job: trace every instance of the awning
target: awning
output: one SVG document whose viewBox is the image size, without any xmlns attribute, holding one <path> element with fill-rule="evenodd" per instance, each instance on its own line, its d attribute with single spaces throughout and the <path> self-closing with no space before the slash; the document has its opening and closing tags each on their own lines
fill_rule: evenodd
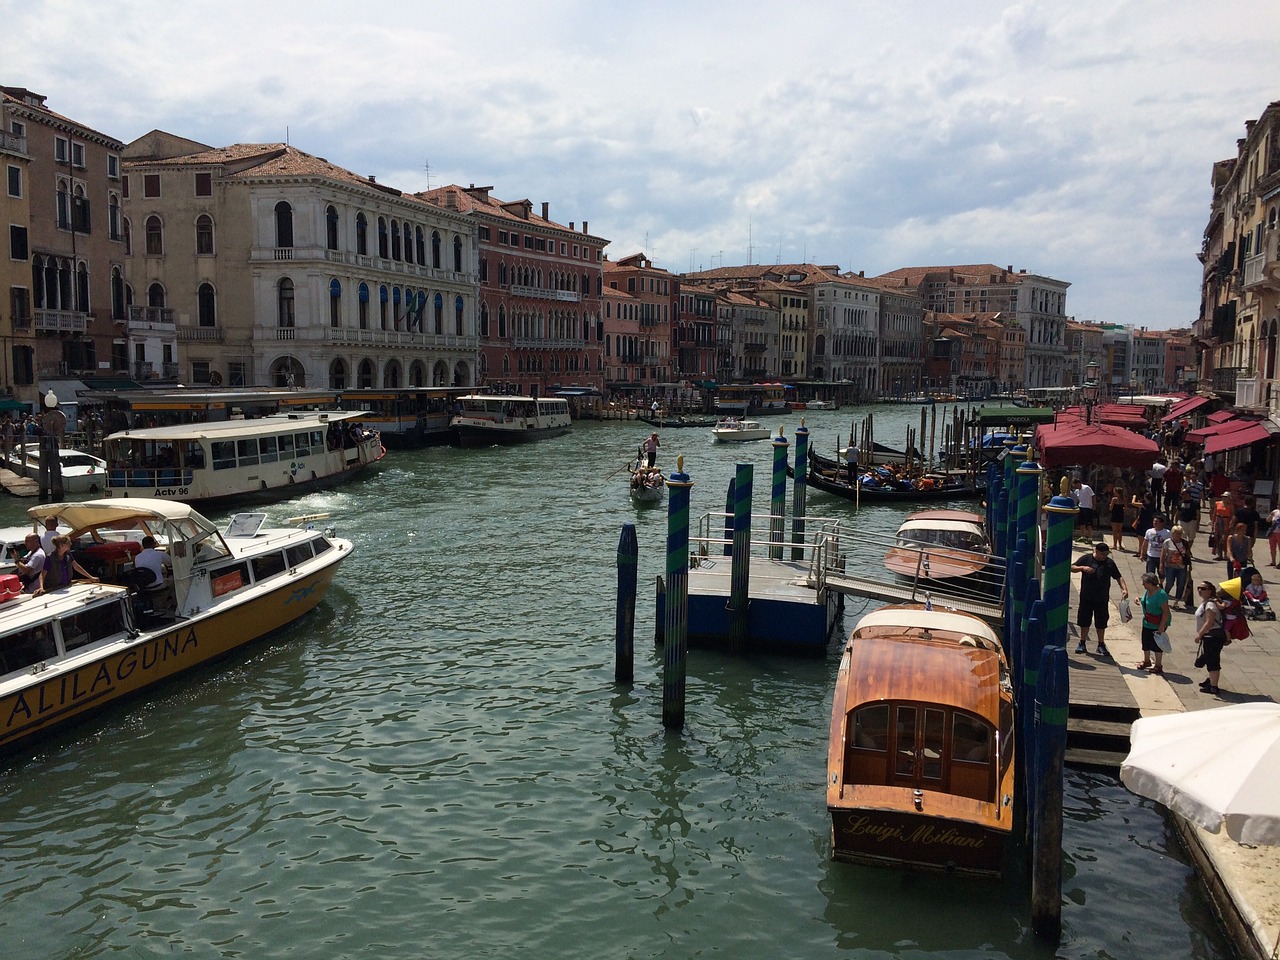
<svg viewBox="0 0 1280 960">
<path fill-rule="evenodd" d="M 1208 414 L 1206 418 L 1208 422 L 1215 424 L 1224 422 L 1233 418 L 1234 415 L 1232 411 L 1226 408 Z"/>
<path fill-rule="evenodd" d="M 22 410 L 27 412 L 30 408 L 28 404 L 8 397 L 0 398 L 0 412 L 6 412 Z"/>
<path fill-rule="evenodd" d="M 1261 422 L 1256 421 L 1245 424 L 1243 428 L 1219 434 L 1207 439 L 1205 445 L 1205 455 L 1218 453 L 1243 447 L 1259 441 L 1268 439 L 1271 435 L 1266 425 Z"/>
<path fill-rule="evenodd" d="M 979 422 L 982 427 L 997 426 L 1020 426 L 1053 422 L 1055 418 L 1053 409 L 1048 407 L 995 406 L 981 408 L 979 412 Z"/>
<path fill-rule="evenodd" d="M 1187 415 L 1202 406 L 1210 402 L 1212 397 L 1194 396 L 1177 402 L 1171 407 L 1169 412 L 1162 418 L 1162 422 L 1167 423 Z"/>
<path fill-rule="evenodd" d="M 77 404 L 83 402 L 80 394 L 89 392 L 89 388 L 79 380 L 67 379 L 63 380 L 42 381 L 39 386 L 42 408 L 45 397 L 51 390 L 60 403 L 66 403 Z"/>
<path fill-rule="evenodd" d="M 1185 438 L 1188 443 L 1205 443 L 1212 438 L 1235 432 L 1258 422 L 1253 420 L 1237 419 L 1227 419 L 1211 425 L 1188 432 Z"/>
</svg>

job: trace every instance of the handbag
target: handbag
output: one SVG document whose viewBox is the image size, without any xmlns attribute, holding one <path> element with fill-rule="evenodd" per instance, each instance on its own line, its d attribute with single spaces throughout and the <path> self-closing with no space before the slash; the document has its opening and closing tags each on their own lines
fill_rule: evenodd
<svg viewBox="0 0 1280 960">
<path fill-rule="evenodd" d="M 1159 649 L 1165 653 L 1172 653 L 1172 643 L 1166 631 L 1158 631 L 1153 634 L 1153 640 Z"/>
</svg>

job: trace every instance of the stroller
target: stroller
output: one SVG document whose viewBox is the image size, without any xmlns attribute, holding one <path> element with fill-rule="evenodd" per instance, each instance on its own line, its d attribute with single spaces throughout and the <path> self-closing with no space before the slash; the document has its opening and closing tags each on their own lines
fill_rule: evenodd
<svg viewBox="0 0 1280 960">
<path fill-rule="evenodd" d="M 1260 583 L 1250 582 L 1241 593 L 1240 601 L 1248 619 L 1275 621 L 1276 615 L 1270 604 L 1265 587 Z"/>
</svg>

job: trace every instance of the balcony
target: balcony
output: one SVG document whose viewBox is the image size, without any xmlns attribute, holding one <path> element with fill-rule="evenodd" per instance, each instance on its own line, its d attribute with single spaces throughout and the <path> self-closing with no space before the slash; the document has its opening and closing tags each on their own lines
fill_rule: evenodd
<svg viewBox="0 0 1280 960">
<path fill-rule="evenodd" d="M 509 288 L 511 295 L 517 296 L 565 302 L 580 302 L 581 296 L 577 291 L 547 289 L 513 284 Z"/>
<path fill-rule="evenodd" d="M 183 326 L 176 329 L 177 340 L 181 342 L 222 342 L 223 338 L 222 328 L 217 326 L 199 326 L 195 327 Z"/>
<path fill-rule="evenodd" d="M 516 348 L 533 349 L 585 349 L 586 341 L 582 338 L 546 338 L 524 337 L 517 336 L 513 338 L 513 344 Z"/>
<path fill-rule="evenodd" d="M 36 309 L 34 313 L 34 327 L 36 332 L 59 333 L 85 333 L 90 318 L 88 314 L 70 311 Z"/>
<path fill-rule="evenodd" d="M 172 308 L 142 306 L 129 306 L 129 317 L 127 325 L 128 334 L 133 335 L 145 333 L 174 334 L 176 328 L 175 321 L 175 314 Z"/>
<path fill-rule="evenodd" d="M 27 154 L 27 140 L 25 136 L 19 136 L 6 132 L 0 132 L 0 150 L 11 153 L 25 155 Z"/>
<path fill-rule="evenodd" d="M 1260 390 L 1261 382 L 1257 376 L 1237 376 L 1235 380 L 1235 406 L 1241 408 L 1252 408 L 1260 405 Z"/>
<path fill-rule="evenodd" d="M 1212 388 L 1214 392 L 1229 394 L 1234 398 L 1237 386 L 1239 368 L 1233 367 L 1223 367 L 1214 370 L 1212 376 Z"/>
<path fill-rule="evenodd" d="M 324 337 L 329 343 L 354 346 L 395 347 L 456 353 L 474 354 L 479 348 L 479 338 L 475 336 L 425 333 L 417 331 L 408 331 L 350 328 L 331 328 L 325 328 Z"/>
</svg>

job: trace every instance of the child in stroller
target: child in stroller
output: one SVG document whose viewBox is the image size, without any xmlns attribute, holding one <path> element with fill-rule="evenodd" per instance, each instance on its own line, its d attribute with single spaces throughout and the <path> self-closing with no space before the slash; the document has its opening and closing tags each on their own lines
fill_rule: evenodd
<svg viewBox="0 0 1280 960">
<path fill-rule="evenodd" d="M 1275 621 L 1276 615 L 1271 607 L 1261 573 L 1254 572 L 1249 583 L 1244 589 L 1241 596 L 1241 601 L 1247 615 L 1250 619 Z"/>
</svg>

